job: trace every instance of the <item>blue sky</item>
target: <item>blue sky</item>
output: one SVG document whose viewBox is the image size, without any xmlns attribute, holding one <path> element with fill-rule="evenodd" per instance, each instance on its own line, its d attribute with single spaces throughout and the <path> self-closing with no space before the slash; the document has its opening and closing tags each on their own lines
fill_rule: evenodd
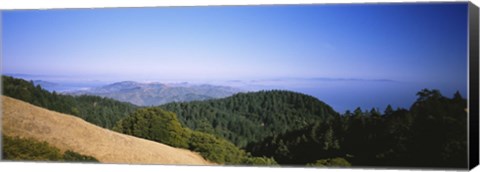
<svg viewBox="0 0 480 172">
<path fill-rule="evenodd" d="M 412 83 L 416 88 L 427 87 L 444 88 L 448 93 L 452 90 L 460 90 L 466 94 L 467 74 L 467 3 L 429 3 L 427 4 L 380 4 L 244 6 L 136 8 L 49 10 L 19 10 L 2 12 L 2 23 L 3 73 L 12 73 L 65 76 L 75 78 L 86 78 L 102 80 L 165 80 L 188 81 L 238 80 L 251 80 L 289 78 L 345 78 L 365 80 L 387 79 L 392 81 Z"/>
</svg>

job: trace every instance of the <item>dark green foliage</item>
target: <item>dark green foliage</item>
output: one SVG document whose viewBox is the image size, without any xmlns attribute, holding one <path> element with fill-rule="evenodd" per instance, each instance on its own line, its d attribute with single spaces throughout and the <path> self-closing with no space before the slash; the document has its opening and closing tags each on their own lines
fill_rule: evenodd
<svg viewBox="0 0 480 172">
<path fill-rule="evenodd" d="M 189 149 L 196 152 L 199 152 L 202 156 L 211 161 L 222 164 L 251 165 L 277 165 L 276 161 L 272 158 L 262 157 L 253 157 L 227 140 L 213 136 L 213 135 L 201 132 L 196 131 L 192 131 L 191 137 L 189 141 Z"/>
<path fill-rule="evenodd" d="M 66 161 L 73 161 L 90 162 L 97 162 L 99 161 L 95 158 L 91 156 L 88 156 L 84 155 L 68 150 L 63 154 L 63 159 Z"/>
<path fill-rule="evenodd" d="M 81 118 L 89 122 L 105 128 L 111 128 L 116 122 L 134 111 L 137 107 L 131 104 L 116 101 L 116 100 L 94 96 L 73 96 L 57 94 L 55 91 L 51 93 L 43 89 L 39 85 L 34 86 L 32 82 L 28 82 L 24 80 L 6 76 L 2 76 L 3 95 L 18 99 L 32 104 L 44 108 L 62 113 L 73 115 Z"/>
<path fill-rule="evenodd" d="M 455 94 L 453 99 L 443 97 L 438 90 L 427 90 L 425 89 L 418 93 L 419 97 L 417 101 L 411 108 L 411 112 L 415 120 L 411 123 L 411 137 L 406 154 L 415 155 L 408 157 L 413 161 L 430 166 L 463 167 L 467 166 L 467 106 L 466 100 L 462 98 L 458 92 Z M 411 165 L 416 165 L 412 162 Z"/>
<path fill-rule="evenodd" d="M 113 129 L 113 130 L 130 135 L 143 138 L 150 140 L 159 142 L 170 145 L 176 147 L 184 148 L 188 148 L 188 141 L 191 133 L 182 127 L 177 118 L 175 114 L 171 112 L 165 111 L 159 108 L 143 108 L 145 109 L 140 109 L 131 115 L 119 121 Z"/>
<path fill-rule="evenodd" d="M 11 137 L 4 135 L 2 135 L 3 140 L 2 145 L 3 150 L 2 155 L 3 159 L 10 160 L 31 160 L 40 161 L 38 160 L 47 161 L 59 161 L 62 159 L 62 155 L 59 149 L 51 146 L 46 142 L 39 142 L 32 139 L 24 139 L 16 137 Z"/>
<path fill-rule="evenodd" d="M 194 130 L 205 132 L 219 136 L 229 140 L 239 147 L 245 147 L 247 143 L 261 140 L 267 137 L 277 135 L 292 130 L 301 128 L 307 126 L 315 121 L 322 121 L 332 117 L 338 115 L 331 107 L 311 96 L 288 91 L 262 91 L 251 93 L 240 93 L 230 97 L 221 99 L 183 103 L 171 103 L 159 106 L 167 110 L 177 113 L 181 123 Z"/>
<path fill-rule="evenodd" d="M 209 160 L 217 163 L 226 164 L 241 164 L 246 156 L 245 152 L 226 140 L 217 138 L 210 134 L 199 132 L 193 131 L 189 143 L 189 149 L 193 151 L 198 152 L 204 157 Z"/>
<path fill-rule="evenodd" d="M 340 158 L 336 157 L 338 158 L 326 159 L 318 160 L 314 163 L 310 163 L 306 165 L 308 166 L 321 167 L 350 167 L 351 165 L 348 161 L 343 158 Z"/>
<path fill-rule="evenodd" d="M 418 95 L 418 99 L 409 110 L 401 109 L 394 110 L 389 106 L 383 115 L 379 115 L 377 110 L 363 111 L 358 107 L 353 114 L 348 112 L 344 115 L 328 120 L 316 123 L 303 128 L 285 133 L 280 135 L 267 138 L 260 142 L 248 144 L 247 149 L 252 155 L 272 157 L 280 164 L 301 165 L 308 164 L 327 163 L 330 158 L 343 157 L 355 166 L 386 166 L 421 167 L 467 168 L 467 124 L 466 101 L 457 92 L 452 99 L 442 96 L 438 90 L 422 90 Z"/>
<path fill-rule="evenodd" d="M 393 107 L 392 109 L 391 105 L 388 105 L 385 110 L 384 113 L 385 115 L 389 115 L 393 113 Z"/>
<path fill-rule="evenodd" d="M 198 152 L 204 157 L 209 160 L 217 163 L 226 164 L 230 164 L 261 165 L 277 165 L 276 161 L 272 158 L 262 157 L 253 157 L 248 154 L 246 154 L 244 150 L 240 149 L 230 142 L 224 139 L 216 137 L 210 134 L 205 133 L 196 131 L 192 131 L 191 137 L 189 141 L 189 149 L 193 151 Z"/>
<path fill-rule="evenodd" d="M 208 160 L 222 164 L 244 164 L 247 162 L 252 162 L 263 163 L 276 164 L 273 159 L 266 159 L 262 161 L 259 159 L 250 159 L 255 157 L 250 156 L 230 142 L 224 139 L 213 136 L 213 135 L 197 131 L 193 131 L 187 128 L 182 127 L 174 113 L 163 110 L 157 107 L 138 110 L 124 119 L 119 121 L 113 130 L 123 133 L 155 141 L 176 147 L 186 148 L 199 153 Z"/>
<path fill-rule="evenodd" d="M 270 137 L 259 143 L 252 143 L 247 146 L 247 151 L 251 152 L 253 156 L 262 156 L 273 157 L 279 164 L 294 165 L 304 165 L 315 161 L 315 160 L 333 157 L 344 156 L 344 154 L 340 153 L 340 143 L 343 138 L 339 137 L 338 133 L 333 132 L 341 130 L 342 125 L 335 120 L 332 120 L 327 122 L 313 124 L 298 130 L 295 130 L 278 136 Z"/>
<path fill-rule="evenodd" d="M 2 155 L 3 159 L 7 160 L 24 161 L 76 161 L 87 162 L 85 161 L 94 162 L 98 162 L 98 160 L 93 157 L 80 154 L 69 150 L 62 154 L 60 150 L 50 145 L 46 142 L 40 142 L 33 139 L 28 139 L 16 137 L 12 137 L 4 135 L 2 135 Z"/>
<path fill-rule="evenodd" d="M 247 165 L 258 166 L 278 166 L 277 162 L 272 158 L 262 157 L 247 157 L 243 163 L 243 164 Z"/>
</svg>

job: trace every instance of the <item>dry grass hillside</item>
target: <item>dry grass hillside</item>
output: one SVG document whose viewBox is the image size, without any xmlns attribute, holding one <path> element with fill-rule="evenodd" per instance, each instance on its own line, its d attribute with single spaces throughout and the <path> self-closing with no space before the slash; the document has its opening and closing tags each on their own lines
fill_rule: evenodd
<svg viewBox="0 0 480 172">
<path fill-rule="evenodd" d="M 211 163 L 207 161 L 197 153 L 182 149 L 172 147 L 155 142 L 111 131 L 94 125 L 74 116 L 59 113 L 35 106 L 6 96 L 2 96 L 2 125 L 3 133 L 10 136 L 18 136 L 26 138 L 33 138 L 40 141 L 45 141 L 54 146 L 64 151 L 68 149 L 86 155 L 93 156 L 103 163 L 124 163 L 147 164 L 178 164 L 201 165 L 210 165 Z"/>
</svg>

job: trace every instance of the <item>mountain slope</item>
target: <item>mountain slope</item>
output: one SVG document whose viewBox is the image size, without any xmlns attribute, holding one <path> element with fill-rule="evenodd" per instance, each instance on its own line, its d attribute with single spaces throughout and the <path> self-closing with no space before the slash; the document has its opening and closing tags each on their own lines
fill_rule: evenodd
<svg viewBox="0 0 480 172">
<path fill-rule="evenodd" d="M 123 81 L 100 87 L 97 87 L 86 90 L 67 92 L 67 94 L 74 95 L 93 95 L 111 98 L 114 99 L 125 102 L 129 102 L 136 105 L 143 106 L 159 105 L 172 102 L 184 102 L 198 100 L 205 100 L 230 96 L 241 91 L 231 87 L 222 86 L 206 85 L 176 84 L 148 83 L 141 83 L 130 81 Z"/>
<path fill-rule="evenodd" d="M 226 98 L 203 101 L 198 101 L 182 103 L 171 103 L 160 106 L 162 108 L 174 112 L 178 115 L 178 119 L 186 126 L 194 130 L 210 133 L 229 140 L 239 147 L 245 147 L 248 143 L 259 141 L 267 137 L 277 135 L 287 131 L 301 128 L 315 122 L 327 120 L 338 115 L 330 106 L 314 97 L 299 93 L 288 91 L 273 90 L 245 93 L 239 93 Z"/>
<path fill-rule="evenodd" d="M 5 135 L 12 136 L 18 136 L 28 138 L 32 138 L 41 141 L 45 141 L 63 151 L 70 150 L 97 158 L 100 162 L 107 163 L 130 163 L 153 164 L 180 164 L 203 165 L 212 164 L 205 160 L 198 154 L 187 150 L 175 148 L 166 145 L 143 139 L 118 133 L 90 124 L 79 118 L 73 116 L 47 110 L 6 96 L 2 96 L 2 131 Z"/>
</svg>

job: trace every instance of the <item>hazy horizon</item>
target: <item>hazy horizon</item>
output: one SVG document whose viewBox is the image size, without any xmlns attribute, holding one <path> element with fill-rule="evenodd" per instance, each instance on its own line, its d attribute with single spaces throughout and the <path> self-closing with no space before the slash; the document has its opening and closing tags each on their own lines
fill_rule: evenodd
<svg viewBox="0 0 480 172">
<path fill-rule="evenodd" d="M 155 82 L 165 84 L 176 84 L 185 82 L 194 85 L 206 84 L 220 86 L 227 86 L 240 89 L 244 92 L 267 90 L 289 90 L 313 96 L 333 107 L 337 112 L 342 113 L 348 110 L 352 111 L 359 106 L 364 110 L 368 110 L 375 108 L 383 111 L 387 105 L 391 105 L 395 108 L 409 108 L 416 99 L 416 93 L 422 89 L 426 88 L 431 89 L 439 89 L 444 96 L 448 97 L 452 97 L 455 92 L 459 90 L 463 97 L 466 97 L 466 90 L 458 89 L 450 84 L 434 84 L 387 80 L 369 80 L 354 78 L 280 78 L 249 80 L 214 80 L 207 82 L 203 81 L 167 80 L 145 80 L 125 79 L 114 80 L 82 79 L 66 77 L 39 75 L 15 74 L 6 74 L 6 75 L 33 81 L 38 80 L 51 82 L 59 85 L 48 91 L 65 92 L 90 88 L 100 87 L 119 82 L 128 81 L 132 81 L 142 83 L 148 83 Z"/>
<path fill-rule="evenodd" d="M 467 3 L 420 3 L 416 4 L 371 4 L 239 6 L 180 7 L 87 9 L 41 10 L 22 10 L 2 11 L 2 74 L 25 74 L 41 76 L 43 80 L 54 79 L 64 82 L 99 82 L 103 84 L 129 80 L 139 81 L 210 83 L 220 85 L 229 85 L 258 89 L 286 89 L 312 95 L 334 107 L 339 112 L 359 106 L 363 108 L 383 108 L 388 104 L 407 108 L 415 99 L 415 93 L 423 88 L 438 89 L 446 96 L 451 96 L 458 89 L 465 97 L 467 90 Z"/>
</svg>

